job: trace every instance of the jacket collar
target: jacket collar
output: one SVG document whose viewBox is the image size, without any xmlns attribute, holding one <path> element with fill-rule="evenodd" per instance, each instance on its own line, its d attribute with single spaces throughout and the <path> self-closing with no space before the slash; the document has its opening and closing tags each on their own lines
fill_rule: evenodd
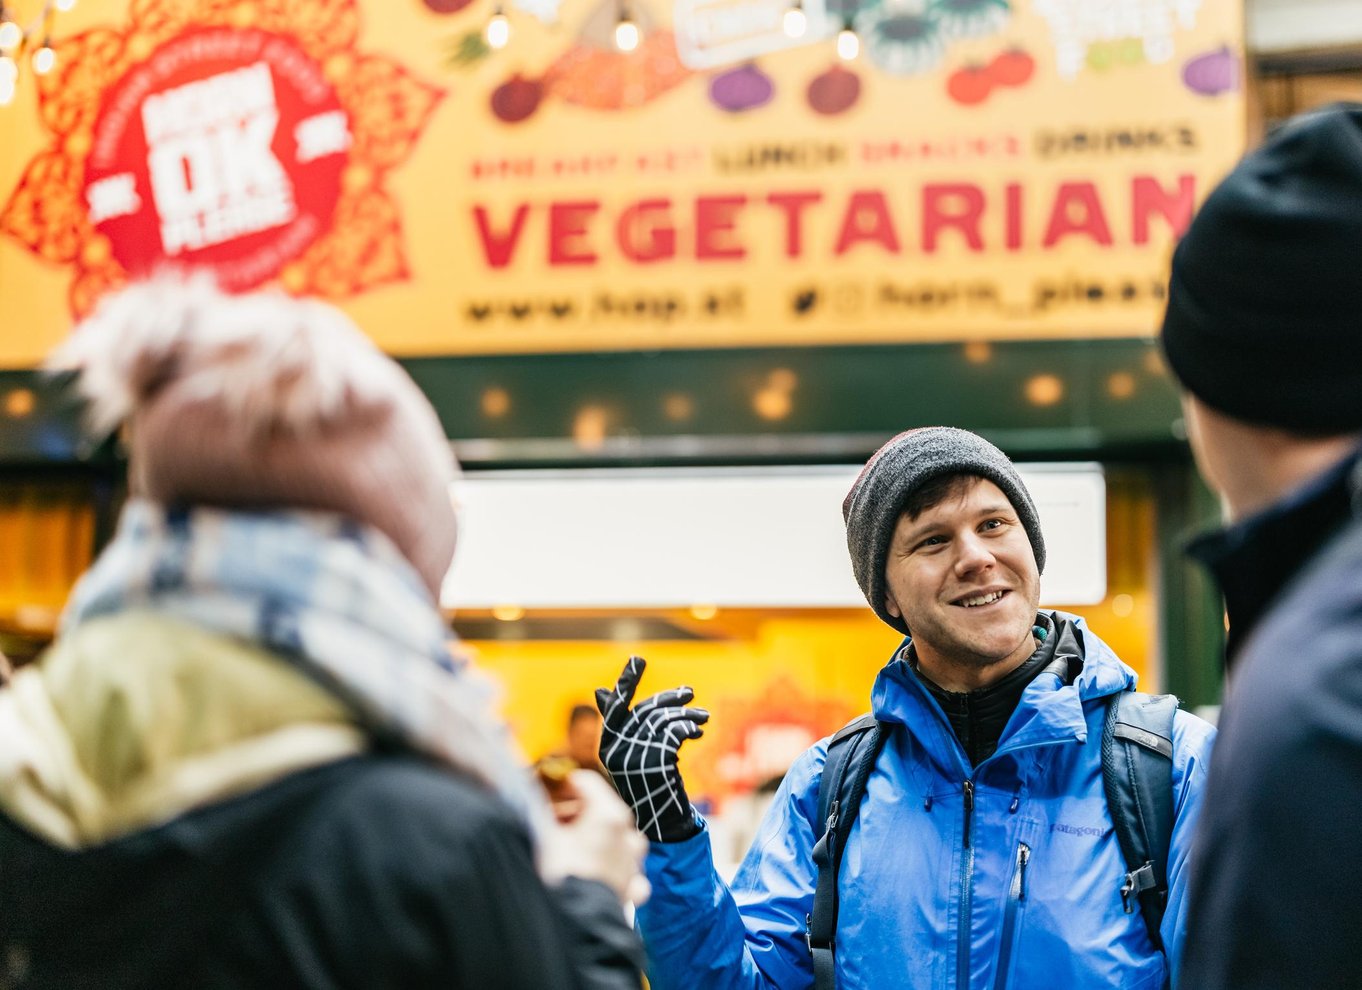
<svg viewBox="0 0 1362 990">
<path fill-rule="evenodd" d="M 0 735 L 6 745 L 0 760 L 0 812 L 48 843 L 67 849 L 90 848 L 261 786 L 299 770 L 363 752 L 369 743 L 348 705 L 288 662 L 252 644 L 145 611 L 130 611 L 84 623 L 62 636 L 37 664 L 24 667 L 0 696 Z"/>
<path fill-rule="evenodd" d="M 1080 673 L 1068 683 L 1052 668 L 1038 675 L 1023 693 L 999 741 L 997 752 L 980 767 L 1004 754 L 1034 747 L 1073 741 L 1085 742 L 1088 734 L 1083 703 L 1131 688 L 1137 679 L 1134 671 L 1119 660 L 1107 645 L 1091 632 L 1080 617 L 1057 611 L 1048 613 L 1058 636 L 1056 656 L 1077 654 L 1073 660 L 1082 664 Z M 880 721 L 903 724 L 942 766 L 953 766 L 966 776 L 974 775 L 946 717 L 907 658 L 911 639 L 905 639 L 887 666 L 880 671 L 872 692 L 872 711 Z"/>
<path fill-rule="evenodd" d="M 1226 646 L 1227 666 L 1232 664 L 1247 636 L 1290 580 L 1351 517 L 1362 464 L 1362 450 L 1358 450 L 1290 495 L 1258 513 L 1228 527 L 1201 536 L 1188 545 L 1187 553 L 1212 571 L 1224 595 L 1229 624 Z"/>
</svg>

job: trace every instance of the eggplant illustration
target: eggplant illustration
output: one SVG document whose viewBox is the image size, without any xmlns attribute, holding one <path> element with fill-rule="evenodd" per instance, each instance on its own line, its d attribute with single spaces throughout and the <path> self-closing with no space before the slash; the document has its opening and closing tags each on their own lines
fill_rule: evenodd
<svg viewBox="0 0 1362 990">
<path fill-rule="evenodd" d="M 1227 45 L 1218 49 L 1192 58 L 1183 66 L 1182 79 L 1185 85 L 1194 92 L 1202 95 L 1213 96 L 1238 90 L 1240 83 L 1240 59 Z"/>
<path fill-rule="evenodd" d="M 724 73 L 712 79 L 709 90 L 710 99 L 717 106 L 729 112 L 738 113 L 764 105 L 771 100 L 774 94 L 774 82 L 752 62 L 741 67 Z"/>
</svg>

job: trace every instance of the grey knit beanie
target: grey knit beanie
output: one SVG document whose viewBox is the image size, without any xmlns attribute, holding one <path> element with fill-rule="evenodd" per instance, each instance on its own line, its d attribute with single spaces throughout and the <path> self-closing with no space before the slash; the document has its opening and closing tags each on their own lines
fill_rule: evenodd
<svg viewBox="0 0 1362 990">
<path fill-rule="evenodd" d="M 905 503 L 914 492 L 933 479 L 952 474 L 976 475 L 995 483 L 1009 499 L 1027 533 L 1035 555 L 1038 570 L 1044 572 L 1045 545 L 1036 508 L 1013 464 L 997 447 L 972 432 L 950 427 L 927 427 L 907 431 L 891 439 L 868 460 L 842 505 L 853 572 L 871 608 L 885 623 L 906 634 L 910 632 L 902 619 L 886 612 L 885 571 L 889 545 Z"/>
</svg>

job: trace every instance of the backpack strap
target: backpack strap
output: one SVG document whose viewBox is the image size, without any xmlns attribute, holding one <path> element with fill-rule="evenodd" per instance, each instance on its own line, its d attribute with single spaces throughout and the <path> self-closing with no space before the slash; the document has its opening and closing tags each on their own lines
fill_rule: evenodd
<svg viewBox="0 0 1362 990">
<path fill-rule="evenodd" d="M 811 914 L 806 917 L 806 938 L 813 960 L 815 990 L 835 990 L 834 946 L 838 907 L 837 874 L 850 830 L 858 812 L 870 773 L 888 734 L 888 727 L 867 714 L 839 731 L 830 741 L 819 785 L 817 828 L 821 829 L 812 854 L 818 873 Z"/>
<path fill-rule="evenodd" d="M 1136 898 L 1153 946 L 1163 951 L 1160 929 L 1168 894 L 1167 868 L 1173 823 L 1172 726 L 1178 703 L 1176 696 L 1127 691 L 1114 695 L 1108 705 L 1101 743 L 1104 786 L 1109 809 L 1128 870 L 1120 890 L 1124 911 L 1132 914 Z"/>
</svg>

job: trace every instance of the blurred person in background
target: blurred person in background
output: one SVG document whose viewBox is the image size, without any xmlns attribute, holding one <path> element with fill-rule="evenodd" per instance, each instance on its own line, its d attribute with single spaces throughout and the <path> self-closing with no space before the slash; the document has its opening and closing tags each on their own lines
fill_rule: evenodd
<svg viewBox="0 0 1362 990">
<path fill-rule="evenodd" d="M 1120 694 L 1133 690 L 1136 676 L 1077 616 L 1037 609 L 1046 547 L 1034 503 L 1013 464 L 991 443 L 965 430 L 937 427 L 906 431 L 873 454 L 842 505 L 853 570 L 872 610 L 906 638 L 877 678 L 871 699 L 882 749 L 870 753 L 859 815 L 819 799 L 831 740 L 821 740 L 794 761 L 731 885 L 717 876 L 707 822 L 691 807 L 677 765 L 678 750 L 709 718 L 684 687 L 632 702 L 645 663 L 632 657 L 615 687 L 597 692 L 605 720 L 601 757 L 651 843 L 646 866 L 654 895 L 638 912 L 654 990 L 831 987 L 977 990 L 983 987 L 1156 990 L 1168 986 L 1183 948 L 1187 859 L 1214 729 L 1163 700 L 1168 736 L 1144 741 L 1161 752 L 1168 844 L 1137 870 L 1127 865 L 1105 789 L 1105 733 Z M 826 897 L 835 911 L 835 938 L 817 939 L 819 863 L 838 858 L 826 836 L 846 834 L 845 856 Z"/>
<path fill-rule="evenodd" d="M 547 792 L 560 819 L 567 818 L 575 814 L 578 806 L 573 783 L 581 772 L 594 774 L 603 782 L 609 782 L 609 777 L 599 760 L 598 752 L 601 733 L 601 717 L 595 706 L 578 705 L 572 707 L 568 716 L 567 733 L 564 745 L 540 757 L 535 763 L 535 770 L 541 783 Z"/>
<path fill-rule="evenodd" d="M 638 870 L 644 845 L 625 806 L 594 773 L 575 776 L 572 821 L 559 824 L 491 711 L 486 686 L 451 650 L 437 595 L 455 548 L 456 520 L 448 489 L 456 465 L 434 411 L 410 379 L 333 307 L 271 293 L 227 297 L 204 281 L 164 278 L 110 296 L 55 354 L 52 366 L 75 370 L 96 430 L 128 424 L 130 493 L 116 535 L 75 589 L 53 646 L 0 693 L 0 986 L 36 988 L 537 988 L 639 987 L 640 951 L 620 901 L 647 892 Z"/>
<path fill-rule="evenodd" d="M 1167 361 L 1181 385 L 1188 436 L 1202 477 L 1222 498 L 1227 526 L 1190 547 L 1222 585 L 1228 617 L 1227 680 L 1220 730 L 1195 851 L 1184 984 L 1199 990 L 1338 990 L 1362 986 L 1362 918 L 1357 903 L 1362 881 L 1362 544 L 1362 282 L 1356 269 L 1362 253 L 1362 104 L 1333 106 L 1290 121 L 1241 162 L 1205 201 L 1175 252 L 1162 339 Z"/>
<path fill-rule="evenodd" d="M 569 760 L 580 769 L 594 770 L 599 773 L 605 772 L 599 760 L 599 752 L 602 729 L 602 717 L 594 705 L 576 704 L 570 711 L 567 724 L 565 745 L 551 755 Z"/>
</svg>

